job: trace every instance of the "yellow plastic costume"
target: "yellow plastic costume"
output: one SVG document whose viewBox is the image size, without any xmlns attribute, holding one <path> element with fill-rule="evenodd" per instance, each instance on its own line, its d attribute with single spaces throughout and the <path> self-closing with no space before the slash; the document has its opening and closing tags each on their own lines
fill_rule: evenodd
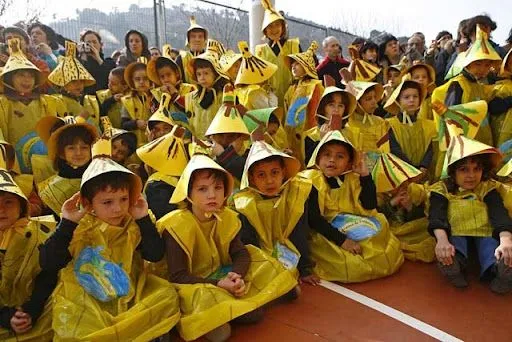
<svg viewBox="0 0 512 342">
<path fill-rule="evenodd" d="M 100 110 L 98 102 L 95 95 L 85 95 L 83 98 L 83 104 L 76 100 L 68 96 L 62 95 L 54 95 L 63 105 L 63 115 L 59 115 L 62 116 L 70 115 L 73 116 L 78 116 L 86 111 L 89 114 L 88 121 L 92 123 L 97 127 L 99 127 Z M 62 109 L 59 111 L 62 112 Z"/>
<path fill-rule="evenodd" d="M 50 208 L 55 214 L 60 215 L 63 203 L 70 198 L 77 192 L 80 190 L 80 185 L 81 179 L 79 178 L 74 179 L 64 178 L 58 175 L 54 175 L 41 183 L 37 184 L 39 195 L 44 204 Z"/>
<path fill-rule="evenodd" d="M 146 121 L 150 118 L 151 114 L 150 108 L 151 104 L 151 101 L 148 96 L 140 96 L 133 94 L 129 94 L 121 98 L 121 102 L 124 108 L 127 112 L 132 120 L 142 120 Z M 144 130 L 138 129 L 134 131 L 137 137 L 137 142 L 139 147 L 143 145 L 147 142 L 147 137 Z"/>
<path fill-rule="evenodd" d="M 213 90 L 214 92 L 214 102 L 206 109 L 200 106 L 201 96 L 201 92 L 197 90 L 185 95 L 185 109 L 186 113 L 190 113 L 189 122 L 190 127 L 194 136 L 200 139 L 205 139 L 205 133 L 222 104 L 222 96 Z"/>
<path fill-rule="evenodd" d="M 512 109 L 510 109 L 505 113 L 501 114 L 498 116 L 493 116 L 491 120 L 495 145 L 498 147 L 506 141 L 512 139 Z M 496 82 L 494 90 L 494 95 L 501 98 L 512 96 L 512 70 L 506 66 L 512 55 L 512 50 L 506 54 L 501 65 L 499 76 L 504 78 L 503 80 Z"/>
<path fill-rule="evenodd" d="M 100 113 L 103 115 L 107 115 L 109 118 L 114 128 L 121 128 L 121 115 L 122 105 L 120 101 L 116 101 L 116 103 L 110 107 L 107 113 Z M 98 90 L 96 93 L 100 106 L 108 99 L 112 97 L 112 92 L 108 89 L 103 90 Z"/>
</svg>

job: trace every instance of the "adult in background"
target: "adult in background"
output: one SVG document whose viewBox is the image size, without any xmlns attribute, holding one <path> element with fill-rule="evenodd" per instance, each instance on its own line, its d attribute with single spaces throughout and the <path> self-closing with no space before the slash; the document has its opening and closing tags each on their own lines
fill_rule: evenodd
<svg viewBox="0 0 512 342">
<path fill-rule="evenodd" d="M 136 30 L 131 30 L 126 33 L 125 38 L 125 47 L 119 58 L 118 62 L 118 66 L 126 66 L 133 62 L 136 62 L 139 57 L 145 57 L 149 60 L 151 56 L 150 52 L 148 48 L 148 40 L 146 36 L 142 33 Z"/>
<path fill-rule="evenodd" d="M 90 95 L 94 95 L 97 90 L 105 89 L 108 88 L 108 76 L 111 70 L 117 66 L 112 58 L 105 58 L 102 49 L 103 45 L 101 37 L 99 33 L 90 29 L 86 29 L 80 33 L 80 43 L 78 46 L 79 59 L 82 64 L 96 80 L 95 84 L 84 89 L 85 94 Z"/>
<path fill-rule="evenodd" d="M 159 58 L 162 54 L 159 48 L 154 46 L 153 46 L 149 48 L 151 59 L 151 60 L 155 60 Z"/>
<path fill-rule="evenodd" d="M 408 39 L 407 44 L 406 54 L 410 63 L 413 63 L 415 61 L 424 61 L 425 47 L 425 39 L 424 34 L 420 32 L 416 32 Z M 433 59 L 432 59 L 429 64 L 433 65 Z"/>
<path fill-rule="evenodd" d="M 335 36 L 330 36 L 323 39 L 322 45 L 325 57 L 321 61 L 317 67 L 317 71 L 319 79 L 323 81 L 324 75 L 328 75 L 332 77 L 336 82 L 336 86 L 343 89 L 344 87 L 341 82 L 342 79 L 339 70 L 345 67 L 348 67 L 350 63 L 345 59 L 341 55 L 341 46 L 339 41 Z"/>
<path fill-rule="evenodd" d="M 32 41 L 32 45 L 37 53 L 37 56 L 46 62 L 51 70 L 55 69 L 58 63 L 58 56 L 64 54 L 59 49 L 59 45 L 65 46 L 65 38 L 58 34 L 50 27 L 41 23 L 37 22 L 28 27 L 27 32 Z"/>
<path fill-rule="evenodd" d="M 506 41 L 507 45 L 506 43 L 502 48 L 506 51 L 508 52 L 512 47 L 512 28 L 509 32 L 509 35 Z"/>
<path fill-rule="evenodd" d="M 398 65 L 402 56 L 399 42 L 395 36 L 387 34 L 382 37 L 381 42 L 379 45 L 379 64 L 384 68 L 388 67 L 392 65 Z"/>
<path fill-rule="evenodd" d="M 440 85 L 444 83 L 444 77 L 446 72 L 445 68 L 452 55 L 456 50 L 455 42 L 451 33 L 445 30 L 439 32 L 436 36 L 435 41 L 432 42 L 429 48 L 426 53 L 426 59 L 434 59 L 434 68 L 436 71 L 436 84 Z"/>
<path fill-rule="evenodd" d="M 487 33 L 488 38 L 489 42 L 503 60 L 506 54 L 506 51 L 491 39 L 491 33 L 497 28 L 497 24 L 487 15 L 478 15 L 470 19 L 467 26 L 467 35 L 472 44 L 476 38 L 476 27 L 480 26 L 481 29 Z"/>
</svg>

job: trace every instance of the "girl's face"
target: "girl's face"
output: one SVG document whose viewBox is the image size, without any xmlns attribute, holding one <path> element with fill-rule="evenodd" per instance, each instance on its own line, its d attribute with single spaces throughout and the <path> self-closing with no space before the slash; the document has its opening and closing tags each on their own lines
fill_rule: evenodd
<svg viewBox="0 0 512 342">
<path fill-rule="evenodd" d="M 151 132 L 151 136 L 152 140 L 154 140 L 163 136 L 171 132 L 173 127 L 169 124 L 165 122 L 158 122 L 152 126 Z"/>
<path fill-rule="evenodd" d="M 20 70 L 13 73 L 12 79 L 13 87 L 16 92 L 20 94 L 30 94 L 33 90 L 35 86 L 35 82 L 36 80 L 34 75 L 32 71 L 26 70 Z"/>
<path fill-rule="evenodd" d="M 136 56 L 140 56 L 142 54 L 143 46 L 143 42 L 140 36 L 141 35 L 135 34 L 137 33 L 133 33 L 129 35 L 128 39 L 128 43 L 130 51 L 130 52 Z"/>
<path fill-rule="evenodd" d="M 112 159 L 116 162 L 122 165 L 123 165 L 129 155 L 129 150 L 130 152 L 128 145 L 120 138 L 119 138 L 112 141 Z"/>
<path fill-rule="evenodd" d="M 291 67 L 292 74 L 294 78 L 301 78 L 305 76 L 306 74 L 306 72 L 303 66 L 299 63 L 295 61 L 293 61 Z"/>
<path fill-rule="evenodd" d="M 84 43 L 88 44 L 93 47 L 99 52 L 100 52 L 102 48 L 102 44 L 96 35 L 97 34 L 91 33 L 88 34 L 83 37 L 83 39 Z"/>
<path fill-rule="evenodd" d="M 388 76 L 390 81 L 391 81 L 393 88 L 395 88 L 399 85 L 400 81 L 399 75 L 400 77 L 400 72 L 396 70 L 392 69 L 391 68 L 388 72 Z"/>
<path fill-rule="evenodd" d="M 469 64 L 466 68 L 469 72 L 471 74 L 478 80 L 485 79 L 488 75 L 492 66 L 492 61 L 488 60 L 478 60 Z"/>
<path fill-rule="evenodd" d="M 126 217 L 129 212 L 130 204 L 130 198 L 129 189 L 118 189 L 114 190 L 108 186 L 107 188 L 96 193 L 89 208 L 93 210 L 95 215 L 104 222 L 114 226 L 121 226 L 125 217 Z"/>
<path fill-rule="evenodd" d="M 170 85 L 174 86 L 178 83 L 179 79 L 178 75 L 174 69 L 169 66 L 165 66 L 157 70 L 158 75 L 160 82 L 164 85 Z"/>
<path fill-rule="evenodd" d="M 343 97 L 340 93 L 335 93 L 331 95 L 331 100 L 325 105 L 324 110 L 324 115 L 329 119 L 334 115 L 338 115 L 342 116 L 344 113 L 346 108 L 344 103 L 343 102 Z"/>
<path fill-rule="evenodd" d="M 240 59 L 239 59 L 229 68 L 228 72 L 227 72 L 231 80 L 235 80 L 236 78 L 241 65 L 242 60 Z"/>
<path fill-rule="evenodd" d="M 476 161 L 469 159 L 455 170 L 455 181 L 458 186 L 466 190 L 474 190 L 478 186 L 482 179 L 483 171 L 482 167 Z"/>
<path fill-rule="evenodd" d="M 249 171 L 249 183 L 261 193 L 266 196 L 272 197 L 277 196 L 284 181 L 285 175 L 285 171 L 280 162 L 277 160 L 266 161 L 262 161 L 258 162 L 252 166 Z"/>
<path fill-rule="evenodd" d="M 416 89 L 412 88 L 408 88 L 404 90 L 403 90 L 399 96 L 399 103 L 401 108 L 409 115 L 414 113 L 419 109 L 420 105 L 420 98 L 419 91 Z"/>
<path fill-rule="evenodd" d="M 196 69 L 196 75 L 198 83 L 202 88 L 209 89 L 213 87 L 215 80 L 215 73 L 212 68 L 208 67 L 206 68 L 200 68 Z"/>
<path fill-rule="evenodd" d="M 151 60 L 155 60 L 159 58 L 158 57 L 162 56 L 161 55 L 160 51 L 158 49 L 154 48 L 150 49 L 150 52 Z"/>
<path fill-rule="evenodd" d="M 74 143 L 70 145 L 66 145 L 64 148 L 64 152 L 61 158 L 65 160 L 67 164 L 71 166 L 76 168 L 81 167 L 87 164 L 91 159 L 91 146 L 79 139 L 77 139 Z"/>
<path fill-rule="evenodd" d="M 193 182 L 189 196 L 192 201 L 192 211 L 197 218 L 201 220 L 206 218 L 205 214 L 215 212 L 219 210 L 223 207 L 225 198 L 225 187 L 222 179 L 216 179 L 213 173 L 207 170 L 199 170 L 195 176 Z"/>
<path fill-rule="evenodd" d="M 80 80 L 75 80 L 70 82 L 64 86 L 65 91 L 73 96 L 78 97 L 82 95 L 83 94 L 84 86 L 84 82 Z"/>
<path fill-rule="evenodd" d="M 272 41 L 276 41 L 280 40 L 283 34 L 283 23 L 281 20 L 277 20 L 266 27 L 264 31 L 265 36 Z"/>
<path fill-rule="evenodd" d="M 426 88 L 431 82 L 430 77 L 426 68 L 422 67 L 416 67 L 411 73 L 411 79 L 425 86 Z"/>
<path fill-rule="evenodd" d="M 334 177 L 339 176 L 348 171 L 352 168 L 352 163 L 349 152 L 347 147 L 341 144 L 334 143 L 324 145 L 320 150 L 317 158 L 318 162 L 318 166 L 322 172 L 326 177 Z"/>
<path fill-rule="evenodd" d="M 17 195 L 5 192 L 0 192 L 0 231 L 4 231 L 13 225 L 20 218 L 22 209 L 20 199 Z"/>
<path fill-rule="evenodd" d="M 377 50 L 375 49 L 367 49 L 362 55 L 362 59 L 367 62 L 374 63 L 378 62 L 377 61 Z"/>
<path fill-rule="evenodd" d="M 359 103 L 362 108 L 365 112 L 369 114 L 373 114 L 377 108 L 378 106 L 378 102 L 376 90 L 372 89 L 367 91 L 360 97 Z"/>
<path fill-rule="evenodd" d="M 108 78 L 108 87 L 113 95 L 120 94 L 124 93 L 127 89 L 128 87 L 121 78 L 111 73 Z"/>
<path fill-rule="evenodd" d="M 150 90 L 150 81 L 148 77 L 145 69 L 139 69 L 135 71 L 134 70 L 132 77 L 134 87 L 137 92 L 144 93 Z"/>
<path fill-rule="evenodd" d="M 398 56 L 399 52 L 399 45 L 398 41 L 394 40 L 387 42 L 385 49 L 385 55 L 391 58 Z"/>
<path fill-rule="evenodd" d="M 46 33 L 39 27 L 34 27 L 31 31 L 30 33 L 32 42 L 35 47 L 41 43 L 49 44 Z"/>
<path fill-rule="evenodd" d="M 198 52 L 203 50 L 205 46 L 206 40 L 205 34 L 204 31 L 200 30 L 192 30 L 192 31 L 188 33 L 188 41 L 190 49 L 193 52 Z"/>
</svg>

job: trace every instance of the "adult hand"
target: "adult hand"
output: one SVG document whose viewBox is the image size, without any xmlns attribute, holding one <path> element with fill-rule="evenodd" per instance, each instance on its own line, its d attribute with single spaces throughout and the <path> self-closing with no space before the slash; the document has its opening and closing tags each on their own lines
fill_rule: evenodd
<svg viewBox="0 0 512 342">
<path fill-rule="evenodd" d="M 45 43 L 41 43 L 36 46 L 37 51 L 43 55 L 47 55 L 48 56 L 53 54 L 53 52 L 51 48 L 46 44 Z"/>
<path fill-rule="evenodd" d="M 89 55 L 97 61 L 99 65 L 102 65 L 103 63 L 103 61 L 100 55 L 100 51 L 95 48 L 95 47 L 90 44 L 88 45 L 89 49 L 88 55 Z"/>
</svg>

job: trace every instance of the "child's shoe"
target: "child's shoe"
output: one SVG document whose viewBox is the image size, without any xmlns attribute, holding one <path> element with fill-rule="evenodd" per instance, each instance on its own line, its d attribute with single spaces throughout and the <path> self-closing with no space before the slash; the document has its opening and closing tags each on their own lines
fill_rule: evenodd
<svg viewBox="0 0 512 342">
<path fill-rule="evenodd" d="M 512 289 L 512 268 L 505 265 L 504 260 L 500 260 L 496 265 L 497 272 L 496 276 L 491 283 L 490 286 L 491 291 L 498 294 L 505 294 L 509 293 Z"/>
<path fill-rule="evenodd" d="M 204 335 L 204 336 L 208 341 L 215 342 L 222 342 L 228 340 L 228 339 L 231 335 L 231 327 L 229 323 L 225 323 Z"/>
<path fill-rule="evenodd" d="M 451 284 L 457 288 L 465 288 L 469 285 L 463 273 L 463 268 L 462 270 L 461 264 L 457 257 L 454 257 L 452 265 L 444 265 L 438 261 L 438 267 L 441 272 L 448 280 Z"/>
</svg>

